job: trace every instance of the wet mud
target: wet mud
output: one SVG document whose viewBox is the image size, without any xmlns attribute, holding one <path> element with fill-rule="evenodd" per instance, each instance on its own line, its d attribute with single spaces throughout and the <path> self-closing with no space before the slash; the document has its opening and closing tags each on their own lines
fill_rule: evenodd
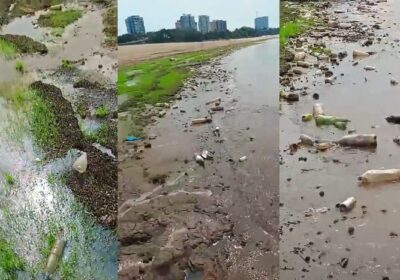
<svg viewBox="0 0 400 280">
<path fill-rule="evenodd" d="M 278 40 L 272 39 L 255 45 L 246 47 L 193 69 L 195 75 L 187 81 L 171 103 L 165 106 L 166 113 L 145 128 L 145 141 L 121 142 L 118 147 L 119 165 L 119 227 L 120 260 L 119 273 L 121 279 L 277 279 L 278 265 L 278 158 L 278 106 L 274 93 L 278 87 Z M 193 119 L 210 115 L 213 120 L 205 124 L 191 125 Z M 206 102 L 221 97 L 220 106 L 225 110 L 221 111 L 210 109 L 215 106 Z M 197 163 L 194 154 L 209 151 L 207 159 Z M 128 134 L 126 121 L 119 123 L 119 134 Z M 264 69 L 257 72 L 253 69 Z"/>
<path fill-rule="evenodd" d="M 398 209 L 397 197 L 400 186 L 398 182 L 365 185 L 359 184 L 358 177 L 368 170 L 398 168 L 399 149 L 394 140 L 399 133 L 399 126 L 386 122 L 386 117 L 398 114 L 398 88 L 394 81 L 398 80 L 398 62 L 399 6 L 397 1 L 316 1 L 312 13 L 324 21 L 306 33 L 290 40 L 286 50 L 291 53 L 281 74 L 281 91 L 286 95 L 291 94 L 297 98 L 281 99 L 280 136 L 281 166 L 280 171 L 281 207 L 280 278 L 286 279 L 399 279 L 397 234 L 400 230 L 396 222 Z M 322 103 L 326 114 L 350 119 L 347 127 L 317 126 L 314 121 L 302 121 L 303 114 L 313 113 L 314 103 Z M 348 134 L 376 134 L 378 146 L 367 148 L 341 147 L 334 142 Z M 350 197 L 355 197 L 357 201 L 354 208 L 347 212 L 340 212 L 336 205 Z M 307 145 L 300 144 L 299 136 L 305 134 L 318 141 Z M 364 57 L 352 55 L 355 49 L 368 53 Z M 322 150 L 318 143 L 329 143 L 329 148 Z M 291 2 L 298 10 L 302 10 L 302 4 Z M 305 56 L 298 53 L 304 52 Z"/>
</svg>

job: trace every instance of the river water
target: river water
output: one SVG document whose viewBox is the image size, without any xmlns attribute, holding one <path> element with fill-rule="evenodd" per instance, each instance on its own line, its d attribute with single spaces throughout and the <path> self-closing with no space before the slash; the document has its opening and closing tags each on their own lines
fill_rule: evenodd
<svg viewBox="0 0 400 280">
<path fill-rule="evenodd" d="M 386 123 L 385 117 L 398 114 L 400 101 L 399 88 L 390 84 L 391 79 L 400 80 L 398 66 L 400 62 L 399 49 L 399 17 L 400 7 L 398 1 L 390 1 L 371 6 L 372 12 L 363 14 L 355 8 L 361 1 L 335 3 L 330 11 L 339 10 L 347 10 L 346 14 L 338 16 L 341 21 L 359 20 L 367 26 L 380 23 L 381 29 L 375 31 L 375 37 L 383 38 L 381 42 L 376 41 L 369 47 L 362 47 L 360 43 L 344 43 L 339 39 L 323 38 L 326 45 L 335 52 L 346 51 L 349 55 L 338 66 L 330 67 L 337 79 L 333 85 L 325 84 L 324 77 L 315 76 L 315 70 L 311 70 L 293 83 L 298 92 L 307 91 L 310 95 L 302 97 L 300 102 L 291 105 L 282 103 L 282 115 L 280 119 L 280 143 L 283 159 L 280 181 L 282 207 L 281 212 L 281 221 L 283 233 L 280 244 L 281 252 L 281 279 L 327 279 L 380 279 L 384 276 L 397 280 L 400 275 L 398 238 L 389 235 L 400 232 L 398 220 L 399 206 L 398 200 L 400 189 L 399 183 L 364 186 L 358 186 L 357 177 L 369 169 L 399 168 L 400 149 L 392 140 L 400 134 L 400 126 Z M 378 145 L 376 149 L 368 150 L 334 148 L 322 153 L 310 153 L 308 148 L 303 148 L 293 155 L 283 152 L 292 143 L 296 143 L 301 132 L 320 139 L 336 140 L 345 135 L 349 129 L 355 129 L 357 133 L 375 133 L 378 137 Z M 346 131 L 341 131 L 335 128 L 317 128 L 314 122 L 305 123 L 301 122 L 301 115 L 312 111 L 313 104 L 317 102 L 323 103 L 327 114 L 346 117 L 351 120 Z M 356 196 L 357 204 L 354 210 L 347 214 L 340 214 L 335 205 L 350 196 Z M 377 51 L 376 55 L 360 60 L 358 65 L 353 66 L 354 61 L 351 56 L 353 49 L 362 49 L 368 51 Z M 311 208 L 316 209 L 327 206 L 330 210 L 325 214 L 315 212 L 306 218 L 304 213 Z M 343 268 L 338 263 L 345 258 L 350 258 L 347 267 Z M 368 65 L 376 67 L 377 71 L 366 71 L 362 68 Z M 321 98 L 317 101 L 312 99 L 312 93 L 318 93 Z M 349 235 L 348 227 L 355 227 L 354 235 Z M 306 157 L 307 161 L 299 161 L 299 157 Z M 323 198 L 319 195 L 321 191 L 325 192 Z"/>
</svg>

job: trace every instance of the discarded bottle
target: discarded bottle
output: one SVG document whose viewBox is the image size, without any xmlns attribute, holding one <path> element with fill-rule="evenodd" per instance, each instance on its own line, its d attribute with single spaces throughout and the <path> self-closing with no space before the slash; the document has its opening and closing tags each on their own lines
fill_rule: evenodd
<svg viewBox="0 0 400 280">
<path fill-rule="evenodd" d="M 312 114 L 305 114 L 303 115 L 302 116 L 302 121 L 307 122 L 312 120 L 313 116 Z"/>
<path fill-rule="evenodd" d="M 306 145 L 312 146 L 314 145 L 314 141 L 313 138 L 307 135 L 303 134 L 301 134 L 300 137 L 301 144 Z"/>
<path fill-rule="evenodd" d="M 336 123 L 340 123 L 340 122 L 344 123 L 351 122 L 348 119 L 339 117 L 322 115 L 318 115 L 315 119 L 317 126 L 326 125 L 333 125 Z"/>
<path fill-rule="evenodd" d="M 367 52 L 366 52 L 359 50 L 353 50 L 353 58 L 360 57 L 368 57 L 370 54 Z"/>
<path fill-rule="evenodd" d="M 313 112 L 314 118 L 320 115 L 324 115 L 323 104 L 321 103 L 317 103 L 315 104 L 314 104 L 313 108 Z"/>
<path fill-rule="evenodd" d="M 240 158 L 239 161 L 242 162 L 246 161 L 247 160 L 247 156 L 244 156 Z"/>
<path fill-rule="evenodd" d="M 400 169 L 388 169 L 384 170 L 370 170 L 361 175 L 358 179 L 362 183 L 371 183 L 390 182 L 399 181 L 400 179 Z"/>
<path fill-rule="evenodd" d="M 396 116 L 392 115 L 386 118 L 387 122 L 396 124 L 400 124 L 400 116 Z"/>
<path fill-rule="evenodd" d="M 55 272 L 59 261 L 63 253 L 66 242 L 62 238 L 58 237 L 51 251 L 45 270 L 48 274 L 51 274 Z"/>
<path fill-rule="evenodd" d="M 366 147 L 377 146 L 377 136 L 374 134 L 350 134 L 352 135 L 347 135 L 341 138 L 337 143 L 343 146 L 356 147 Z"/>
<path fill-rule="evenodd" d="M 85 152 L 83 152 L 81 156 L 74 162 L 73 167 L 74 169 L 80 173 L 85 173 L 87 169 L 87 153 Z"/>
<path fill-rule="evenodd" d="M 201 155 L 197 154 L 195 154 L 195 161 L 200 165 L 204 167 L 205 163 L 204 164 L 204 159 Z"/>
<path fill-rule="evenodd" d="M 375 67 L 371 66 L 366 66 L 363 68 L 367 71 L 372 71 L 376 69 Z"/>
<path fill-rule="evenodd" d="M 356 203 L 356 201 L 355 197 L 350 197 L 343 201 L 343 202 L 338 204 L 337 206 L 340 210 L 341 212 L 345 212 L 349 211 L 353 209 Z"/>
<path fill-rule="evenodd" d="M 211 123 L 212 121 L 212 119 L 208 117 L 204 117 L 204 118 L 193 119 L 192 121 L 192 125 L 198 124 Z"/>
<path fill-rule="evenodd" d="M 207 102 L 206 101 L 206 105 L 213 104 L 211 103 L 221 102 L 221 98 L 216 98 L 214 99 Z"/>
<path fill-rule="evenodd" d="M 220 106 L 214 106 L 216 107 L 212 107 L 211 110 L 214 111 L 223 111 L 224 109 L 224 107 Z"/>
<path fill-rule="evenodd" d="M 327 142 L 322 142 L 324 143 L 318 143 L 316 146 L 317 150 L 321 151 L 325 151 L 329 149 L 332 145 L 331 144 Z"/>
<path fill-rule="evenodd" d="M 125 140 L 128 142 L 132 142 L 142 140 L 144 139 L 132 136 L 127 136 Z"/>
</svg>

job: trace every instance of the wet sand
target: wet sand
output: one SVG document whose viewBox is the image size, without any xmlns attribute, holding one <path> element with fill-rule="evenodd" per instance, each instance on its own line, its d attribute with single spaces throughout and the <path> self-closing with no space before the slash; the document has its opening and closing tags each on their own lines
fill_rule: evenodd
<svg viewBox="0 0 400 280">
<path fill-rule="evenodd" d="M 177 108 L 168 110 L 167 115 L 145 131 L 150 135 L 155 134 L 157 138 L 151 141 L 151 148 L 140 153 L 141 142 L 138 146 L 126 144 L 120 146 L 119 155 L 121 163 L 119 181 L 120 198 L 119 221 L 120 240 L 131 240 L 121 247 L 120 263 L 123 268 L 120 272 L 121 279 L 131 279 L 136 270 L 145 272 L 140 279 L 153 279 L 154 273 L 163 279 L 183 279 L 186 273 L 188 279 L 199 279 L 203 274 L 212 275 L 218 279 L 277 279 L 278 267 L 278 149 L 278 105 L 275 96 L 278 86 L 278 40 L 269 40 L 260 44 L 244 48 L 199 68 L 194 79 L 189 80 L 180 94 L 183 98 L 173 103 Z M 205 102 L 220 96 L 226 111 L 214 113 L 212 124 L 190 126 L 190 119 L 206 115 L 209 108 Z M 214 160 L 206 160 L 204 169 L 193 160 L 194 154 L 204 149 L 211 153 Z M 167 174 L 166 183 L 150 182 L 149 178 L 157 174 Z M 153 263 L 146 261 L 146 265 L 140 265 L 142 251 L 148 252 L 144 258 L 154 257 Z M 160 275 L 155 264 L 168 266 L 170 271 Z M 180 191 L 188 192 L 178 202 L 175 193 Z M 139 232 L 145 232 L 147 241 L 139 241 Z M 220 137 L 212 131 L 220 126 Z M 160 252 L 172 251 L 168 258 Z M 244 156 L 249 157 L 243 163 L 238 160 Z M 182 229 L 182 235 L 176 235 L 176 229 Z M 171 203 L 167 206 L 163 205 L 168 198 Z M 150 217 L 143 216 L 151 212 Z M 170 248 L 166 242 L 173 244 Z"/>
<path fill-rule="evenodd" d="M 332 85 L 324 83 L 325 77 L 317 74 L 317 68 L 306 69 L 298 67 L 304 74 L 290 77 L 290 84 L 283 89 L 289 92 L 292 85 L 292 92 L 300 94 L 300 101 L 292 104 L 282 102 L 282 114 L 280 120 L 280 145 L 282 160 L 280 182 L 282 240 L 280 244 L 281 256 L 281 279 L 368 279 L 398 279 L 400 275 L 398 237 L 392 233 L 400 233 L 398 221 L 400 183 L 360 186 L 357 181 L 357 177 L 369 169 L 399 168 L 400 149 L 392 140 L 400 134 L 400 126 L 386 123 L 385 116 L 399 114 L 399 87 L 391 85 L 390 80 L 400 78 L 398 70 L 399 60 L 398 52 L 399 16 L 400 7 L 397 1 L 367 5 L 361 1 L 341 1 L 326 10 L 328 19 L 338 18 L 338 22 L 350 22 L 367 30 L 359 39 L 350 35 L 356 29 L 334 29 L 329 31 L 331 37 L 323 36 L 321 40 L 334 53 L 347 51 L 348 55 L 337 65 L 329 63 L 318 62 L 315 57 L 307 56 L 306 61 L 326 65 L 336 78 Z M 378 145 L 376 149 L 361 149 L 334 147 L 325 152 L 316 153 L 314 148 L 302 147 L 292 155 L 287 151 L 289 144 L 298 142 L 299 135 L 303 133 L 319 139 L 337 140 L 353 128 L 357 133 L 375 133 L 378 137 Z M 301 121 L 302 114 L 312 112 L 313 104 L 318 102 L 323 103 L 327 114 L 346 117 L 351 120 L 346 130 L 342 131 L 332 127 L 317 128 L 314 121 L 306 123 Z M 350 196 L 355 196 L 357 200 L 356 206 L 350 213 L 340 213 L 334 206 Z M 353 49 L 378 52 L 377 54 L 358 60 L 352 58 Z M 367 41 L 368 37 L 373 38 L 373 43 L 370 47 L 360 45 Z M 315 37 L 304 36 L 307 40 L 305 45 L 316 41 Z M 376 71 L 367 71 L 363 69 L 368 65 L 376 67 Z M 319 93 L 319 100 L 312 100 L 313 93 Z M 317 213 L 323 207 L 328 207 L 327 213 Z M 312 32 L 324 32 L 326 28 L 322 27 Z M 352 226 L 355 230 L 352 235 L 347 232 Z M 343 14 L 334 11 L 348 11 Z M 335 36 L 335 34 L 348 34 L 343 36 Z M 381 29 L 372 27 L 377 24 Z M 343 43 L 344 38 L 350 42 Z M 348 257 L 348 265 L 344 264 Z M 298 160 L 305 157 L 306 161 Z"/>
<path fill-rule="evenodd" d="M 192 42 L 184 43 L 173 43 L 151 44 L 147 44 L 124 46 L 119 46 L 118 51 L 118 55 L 119 65 L 123 66 L 124 65 L 137 63 L 142 61 L 184 53 L 196 51 L 207 50 L 216 48 L 221 47 L 230 46 L 239 44 L 272 38 L 277 36 L 264 36 L 262 37 L 243 39 L 217 40 L 219 41 Z"/>
</svg>

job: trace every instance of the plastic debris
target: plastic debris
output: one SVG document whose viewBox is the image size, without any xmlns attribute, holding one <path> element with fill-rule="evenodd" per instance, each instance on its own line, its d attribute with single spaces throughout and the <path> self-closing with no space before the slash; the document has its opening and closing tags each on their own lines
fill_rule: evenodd
<svg viewBox="0 0 400 280">
<path fill-rule="evenodd" d="M 127 136 L 125 140 L 128 142 L 131 142 L 143 140 L 144 139 L 132 136 Z"/>
<path fill-rule="evenodd" d="M 343 146 L 358 147 L 362 147 L 377 146 L 377 136 L 374 134 L 353 134 L 351 135 L 347 135 L 341 138 L 337 143 Z"/>
<path fill-rule="evenodd" d="M 400 179 L 400 169 L 388 169 L 384 170 L 369 170 L 360 176 L 358 179 L 362 183 L 371 183 L 390 182 L 399 181 Z"/>
<path fill-rule="evenodd" d="M 303 115 L 302 116 L 302 121 L 307 122 L 312 120 L 313 116 L 312 114 L 305 114 Z"/>
<path fill-rule="evenodd" d="M 51 274 L 55 272 L 60 259 L 63 253 L 66 243 L 66 241 L 59 237 L 56 241 L 51 251 L 45 270 L 47 273 Z"/>
<path fill-rule="evenodd" d="M 355 197 L 349 197 L 344 201 L 338 204 L 337 206 L 340 210 L 341 212 L 345 212 L 349 211 L 353 209 L 356 203 L 356 201 Z"/>
<path fill-rule="evenodd" d="M 312 146 L 314 145 L 314 141 L 313 138 L 307 135 L 303 134 L 301 134 L 300 137 L 301 144 L 306 145 Z"/>
<path fill-rule="evenodd" d="M 88 165 L 87 158 L 87 154 L 86 152 L 82 152 L 82 155 L 74 162 L 73 167 L 74 169 L 80 173 L 85 173 L 87 169 L 87 163 Z"/>
<path fill-rule="evenodd" d="M 247 160 L 247 156 L 244 156 L 240 158 L 239 161 L 242 162 L 246 161 Z"/>
<path fill-rule="evenodd" d="M 208 117 L 204 117 L 204 118 L 193 119 L 192 121 L 192 125 L 200 124 L 211 123 L 212 121 L 212 119 Z"/>
<path fill-rule="evenodd" d="M 321 115 L 324 115 L 323 104 L 321 103 L 316 103 L 315 105 L 314 103 L 313 110 L 313 115 L 315 118 Z"/>
<path fill-rule="evenodd" d="M 221 102 L 221 98 L 216 98 L 211 100 L 207 102 L 206 101 L 206 105 L 213 104 L 214 103 Z"/>
</svg>

